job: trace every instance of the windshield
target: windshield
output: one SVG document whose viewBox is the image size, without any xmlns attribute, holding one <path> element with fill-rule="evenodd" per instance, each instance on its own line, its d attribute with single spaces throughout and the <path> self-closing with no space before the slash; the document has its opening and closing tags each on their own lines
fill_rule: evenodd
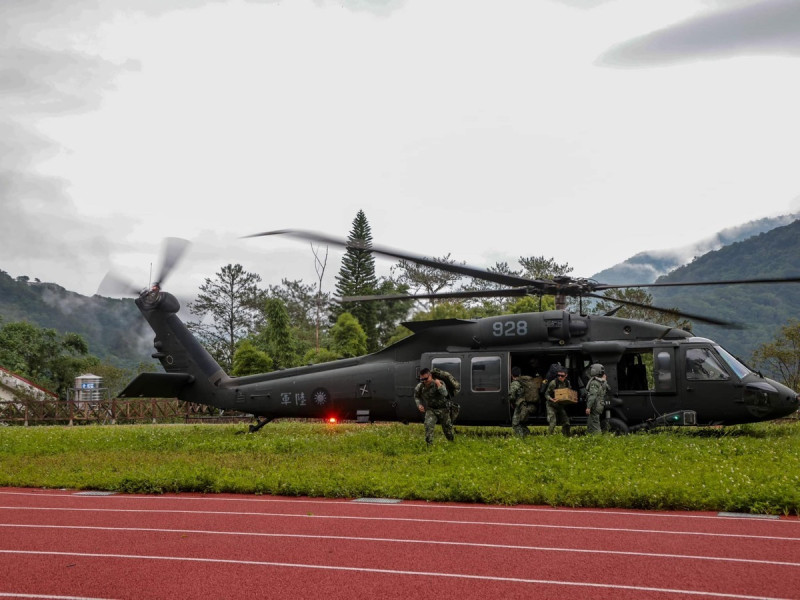
<svg viewBox="0 0 800 600">
<path fill-rule="evenodd" d="M 735 373 L 740 379 L 745 377 L 747 375 L 753 372 L 732 355 L 720 346 L 715 346 L 716 350 L 726 363 Z"/>
</svg>

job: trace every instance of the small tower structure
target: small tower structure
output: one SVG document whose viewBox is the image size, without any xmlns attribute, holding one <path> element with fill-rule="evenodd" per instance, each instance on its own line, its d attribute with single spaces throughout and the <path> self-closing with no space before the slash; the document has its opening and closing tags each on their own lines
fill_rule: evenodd
<svg viewBox="0 0 800 600">
<path fill-rule="evenodd" d="M 96 375 L 90 373 L 79 376 L 75 378 L 74 396 L 74 401 L 77 406 L 85 406 L 91 403 L 99 402 L 102 398 L 102 378 Z"/>
</svg>

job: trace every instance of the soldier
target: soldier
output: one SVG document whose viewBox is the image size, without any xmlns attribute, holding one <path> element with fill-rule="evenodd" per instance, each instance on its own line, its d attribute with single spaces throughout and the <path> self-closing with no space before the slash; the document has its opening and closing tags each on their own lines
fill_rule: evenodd
<svg viewBox="0 0 800 600">
<path fill-rule="evenodd" d="M 445 384 L 441 381 L 433 378 L 431 371 L 427 368 L 423 368 L 420 372 L 420 381 L 415 388 L 414 399 L 420 412 L 424 413 L 425 439 L 428 445 L 432 445 L 435 425 L 440 422 L 445 437 L 450 441 L 454 440 L 453 428 L 448 403 L 448 393 Z"/>
<path fill-rule="evenodd" d="M 448 408 L 450 413 L 451 421 L 454 425 L 460 411 L 460 405 L 455 402 L 455 397 L 459 394 L 461 387 L 460 383 L 453 374 L 446 370 L 439 369 L 434 367 L 430 370 L 434 380 L 438 380 L 445 384 L 448 395 Z"/>
<path fill-rule="evenodd" d="M 538 401 L 538 390 L 535 385 L 533 377 L 522 375 L 520 367 L 512 367 L 511 374 L 512 381 L 509 388 L 509 393 L 508 397 L 509 401 L 514 408 L 514 412 L 512 418 L 512 427 L 514 434 L 520 437 L 524 437 L 530 434 L 528 427 L 524 424 L 530 414 L 535 414 Z"/>
<path fill-rule="evenodd" d="M 562 367 L 558 367 L 556 378 L 548 383 L 545 393 L 548 425 L 548 433 L 553 435 L 556 425 L 561 425 L 562 429 L 562 434 L 566 436 L 570 435 L 570 422 L 568 416 L 564 407 L 555 401 L 555 390 L 563 388 L 571 389 L 570 383 L 567 379 L 567 371 Z"/>
<path fill-rule="evenodd" d="M 590 370 L 591 377 L 586 387 L 587 396 L 586 403 L 587 401 L 586 415 L 588 416 L 587 427 L 587 434 L 601 434 L 600 418 L 605 408 L 605 399 L 610 391 L 610 387 L 606 380 L 606 375 L 602 364 L 596 363 L 591 365 Z"/>
</svg>

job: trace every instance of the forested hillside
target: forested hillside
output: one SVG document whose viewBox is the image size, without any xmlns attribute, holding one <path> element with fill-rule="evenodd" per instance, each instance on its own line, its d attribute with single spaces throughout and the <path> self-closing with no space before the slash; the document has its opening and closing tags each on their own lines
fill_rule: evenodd
<svg viewBox="0 0 800 600">
<path fill-rule="evenodd" d="M 683 310 L 713 316 L 743 324 L 745 329 L 735 330 L 701 324 L 695 324 L 695 334 L 713 339 L 744 360 L 749 361 L 754 350 L 761 344 L 770 342 L 791 318 L 800 319 L 800 283 L 783 284 L 743 285 L 673 288 L 651 288 L 655 305 L 677 307 Z M 701 281 L 800 276 L 800 219 L 790 224 L 708 253 L 658 280 L 660 282 Z"/>
<path fill-rule="evenodd" d="M 698 257 L 736 242 L 743 241 L 753 236 L 787 225 L 800 218 L 800 212 L 776 217 L 765 218 L 722 230 L 710 237 L 685 246 L 661 250 L 650 250 L 636 254 L 624 261 L 593 275 L 592 278 L 600 282 L 612 284 L 649 283 Z"/>
<path fill-rule="evenodd" d="M 0 319 L 5 322 L 25 321 L 63 333 L 72 332 L 80 334 L 89 343 L 89 352 L 102 360 L 127 369 L 147 360 L 152 350 L 152 334 L 131 299 L 118 300 L 96 296 L 89 298 L 50 283 L 30 282 L 24 277 L 15 279 L 0 270 Z M 771 342 L 791 318 L 800 318 L 800 283 L 788 284 L 669 288 L 649 288 L 655 305 L 712 316 L 744 324 L 746 329 L 734 330 L 695 323 L 695 334 L 716 340 L 745 361 L 749 361 L 753 352 L 759 345 Z M 659 281 L 701 281 L 800 276 L 800 219 L 791 223 L 708 253 L 662 277 Z"/>
<path fill-rule="evenodd" d="M 97 296 L 87 297 L 67 290 L 55 284 L 49 283 L 29 282 L 26 277 L 15 279 L 0 269 L 0 318 L 4 322 L 25 321 L 63 333 L 71 332 L 80 334 L 89 344 L 89 353 L 120 367 L 130 367 L 147 359 L 152 340 L 144 335 L 144 321 L 131 299 L 114 299 Z"/>
</svg>

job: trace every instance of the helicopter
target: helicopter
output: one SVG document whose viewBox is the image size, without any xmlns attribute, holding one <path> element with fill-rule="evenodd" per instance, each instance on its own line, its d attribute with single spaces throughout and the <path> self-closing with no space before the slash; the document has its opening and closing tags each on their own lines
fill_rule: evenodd
<svg viewBox="0 0 800 600">
<path fill-rule="evenodd" d="M 587 384 L 590 365 L 601 364 L 612 392 L 601 423 L 604 430 L 619 434 L 667 426 L 730 425 L 771 420 L 787 416 L 798 410 L 800 397 L 794 390 L 751 369 L 718 344 L 679 328 L 612 316 L 569 312 L 563 304 L 566 297 L 605 298 L 596 292 L 614 288 L 655 287 L 663 285 L 708 285 L 798 283 L 800 278 L 613 285 L 564 276 L 551 279 L 531 279 L 458 264 L 443 263 L 406 252 L 291 228 L 254 234 L 247 238 L 281 235 L 375 253 L 504 285 L 502 289 L 432 294 L 344 297 L 342 301 L 394 300 L 555 295 L 556 310 L 466 319 L 457 318 L 403 323 L 413 334 L 373 354 L 235 378 L 226 373 L 178 317 L 179 301 L 160 286 L 186 246 L 178 241 L 167 249 L 166 267 L 153 286 L 140 291 L 134 302 L 155 334 L 153 357 L 161 363 L 164 373 L 141 373 L 120 392 L 120 397 L 165 397 L 250 414 L 259 421 L 249 429 L 253 433 L 276 418 L 322 419 L 329 422 L 422 422 L 422 417 L 413 399 L 422 368 L 446 370 L 460 381 L 458 426 L 510 426 L 513 409 L 508 398 L 511 368 L 533 375 L 555 364 L 562 366 L 573 389 L 580 390 Z M 620 304 L 637 306 L 715 325 L 736 326 L 716 318 L 615 299 Z M 586 424 L 585 405 L 581 399 L 565 406 L 573 425 Z M 546 425 L 544 401 L 527 425 Z"/>
</svg>

